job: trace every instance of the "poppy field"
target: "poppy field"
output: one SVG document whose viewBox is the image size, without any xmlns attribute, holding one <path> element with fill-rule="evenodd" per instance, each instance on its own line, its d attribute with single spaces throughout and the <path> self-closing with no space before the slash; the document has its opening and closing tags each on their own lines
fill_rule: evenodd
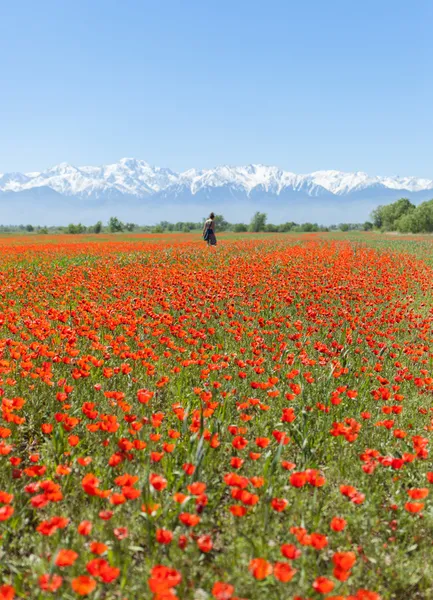
<svg viewBox="0 0 433 600">
<path fill-rule="evenodd" d="M 228 238 L 214 248 L 204 247 L 198 236 L 107 237 L 101 241 L 60 236 L 41 240 L 1 239 L 0 252 L 0 599 L 187 600 L 421 600 L 433 598 L 433 441 L 433 269 L 430 240 L 339 239 L 315 234 Z"/>
</svg>

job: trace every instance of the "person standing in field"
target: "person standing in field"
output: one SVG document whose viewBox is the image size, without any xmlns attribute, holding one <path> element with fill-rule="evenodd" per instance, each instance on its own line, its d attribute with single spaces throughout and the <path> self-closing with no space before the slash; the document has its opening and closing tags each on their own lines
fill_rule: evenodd
<svg viewBox="0 0 433 600">
<path fill-rule="evenodd" d="M 203 229 L 203 238 L 207 243 L 208 245 L 212 246 L 216 246 L 217 242 L 215 234 L 215 213 L 211 212 L 208 219 L 205 221 Z"/>
</svg>

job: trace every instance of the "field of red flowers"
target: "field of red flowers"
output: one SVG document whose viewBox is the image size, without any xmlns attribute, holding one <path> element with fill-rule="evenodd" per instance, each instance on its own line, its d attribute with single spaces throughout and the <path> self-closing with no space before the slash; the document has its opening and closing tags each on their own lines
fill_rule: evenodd
<svg viewBox="0 0 433 600">
<path fill-rule="evenodd" d="M 428 264 L 433 242 L 402 241 L 334 240 L 318 235 L 228 239 L 214 250 L 202 246 L 197 237 L 184 235 L 161 240 L 112 238 L 99 241 L 59 238 L 42 241 L 2 240 L 0 251 L 0 600 L 26 599 L 161 600 L 421 600 L 433 598 L 433 467 L 430 454 L 433 425 L 433 267 Z"/>
</svg>

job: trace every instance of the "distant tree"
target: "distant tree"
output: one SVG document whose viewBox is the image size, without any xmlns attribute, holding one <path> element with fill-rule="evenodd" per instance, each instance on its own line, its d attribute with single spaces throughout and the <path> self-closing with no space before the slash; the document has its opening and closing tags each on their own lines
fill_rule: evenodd
<svg viewBox="0 0 433 600">
<path fill-rule="evenodd" d="M 433 232 L 433 199 L 422 203 L 416 207 L 412 214 L 419 229 L 419 231 L 429 233 Z"/>
<path fill-rule="evenodd" d="M 29 232 L 33 232 L 34 230 L 34 226 L 30 224 L 26 225 L 26 230 Z"/>
<path fill-rule="evenodd" d="M 114 233 L 123 231 L 124 227 L 124 224 L 116 217 L 111 217 L 108 223 L 109 232 Z"/>
<path fill-rule="evenodd" d="M 265 230 L 266 223 L 267 219 L 267 217 L 266 213 L 256 212 L 252 218 L 250 225 L 250 231 L 255 232 L 260 232 Z"/>
<path fill-rule="evenodd" d="M 134 231 L 136 227 L 139 227 L 136 224 L 132 223 L 126 223 L 125 225 L 125 229 L 130 232 Z"/>
<path fill-rule="evenodd" d="M 401 233 L 419 233 L 420 231 L 419 226 L 419 222 L 417 222 L 414 212 L 409 213 L 404 215 L 399 218 L 396 223 L 395 229 Z"/>
<path fill-rule="evenodd" d="M 75 224 L 70 223 L 67 227 L 65 231 L 70 234 L 78 234 L 85 233 L 87 229 L 85 226 L 80 223 L 76 224 Z"/>
<path fill-rule="evenodd" d="M 340 231 L 345 232 L 349 231 L 350 227 L 351 226 L 347 223 L 341 223 L 339 226 Z"/>
<path fill-rule="evenodd" d="M 298 224 L 294 222 L 285 222 L 287 223 L 283 223 L 278 226 L 278 231 L 282 232 L 286 232 L 291 231 L 296 227 L 298 226 Z"/>
<path fill-rule="evenodd" d="M 373 223 L 369 221 L 367 221 L 363 224 L 362 229 L 365 231 L 369 231 L 373 229 Z"/>
<path fill-rule="evenodd" d="M 230 225 L 225 219 L 222 215 L 216 215 L 215 218 L 215 226 L 217 231 L 227 231 L 227 230 L 230 226 Z"/>
<path fill-rule="evenodd" d="M 382 209 L 385 208 L 381 205 L 372 211 L 371 216 L 373 222 L 373 226 L 377 229 L 381 229 L 383 220 L 382 217 Z"/>
<path fill-rule="evenodd" d="M 409 199 L 405 198 L 401 198 L 395 202 L 390 204 L 377 207 L 371 214 L 374 226 L 388 231 L 396 231 L 396 223 L 399 219 L 415 210 L 415 205 L 411 203 Z"/>
<path fill-rule="evenodd" d="M 45 226 L 41 226 L 43 227 L 38 228 L 38 233 L 41 234 L 48 234 L 48 228 Z"/>
<path fill-rule="evenodd" d="M 299 228 L 295 228 L 298 230 L 304 232 L 315 232 L 319 231 L 319 226 L 315 223 L 314 223 L 307 222 L 300 225 Z"/>
<path fill-rule="evenodd" d="M 233 231 L 236 232 L 246 232 L 248 231 L 248 227 L 246 224 L 242 223 L 238 223 L 233 225 Z"/>
<path fill-rule="evenodd" d="M 277 232 L 278 232 L 278 226 L 273 224 L 269 224 L 271 223 L 267 224 L 266 223 L 265 230 L 267 232 L 272 232 L 270 233 Z"/>
<path fill-rule="evenodd" d="M 160 223 L 159 225 L 154 226 L 151 233 L 155 233 L 159 234 L 164 232 L 164 230 Z"/>
<path fill-rule="evenodd" d="M 93 233 L 97 234 L 101 233 L 102 229 L 102 223 L 103 222 L 99 221 L 93 226 Z"/>
<path fill-rule="evenodd" d="M 400 217 L 396 222 L 396 229 L 403 233 L 428 233 L 433 232 L 433 199 L 422 203 L 413 210 Z"/>
<path fill-rule="evenodd" d="M 190 228 L 188 223 L 184 223 L 183 222 L 181 231 L 185 233 L 189 233 L 190 232 Z"/>
<path fill-rule="evenodd" d="M 76 234 L 77 232 L 77 227 L 75 224 L 71 223 L 67 226 L 66 231 L 66 233 L 72 234 Z"/>
</svg>

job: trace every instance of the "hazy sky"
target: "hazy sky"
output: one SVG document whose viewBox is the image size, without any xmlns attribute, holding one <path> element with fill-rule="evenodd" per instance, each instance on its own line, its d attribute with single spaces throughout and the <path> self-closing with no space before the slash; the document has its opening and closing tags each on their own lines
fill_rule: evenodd
<svg viewBox="0 0 433 600">
<path fill-rule="evenodd" d="M 433 177 L 433 1 L 429 0 L 259 0 L 1 0 L 0 23 L 0 172 L 41 170 L 63 161 L 77 165 L 110 163 L 128 155 L 177 170 L 226 164 L 270 163 L 300 173 L 321 169 L 362 170 L 374 174 L 394 174 Z"/>
</svg>

